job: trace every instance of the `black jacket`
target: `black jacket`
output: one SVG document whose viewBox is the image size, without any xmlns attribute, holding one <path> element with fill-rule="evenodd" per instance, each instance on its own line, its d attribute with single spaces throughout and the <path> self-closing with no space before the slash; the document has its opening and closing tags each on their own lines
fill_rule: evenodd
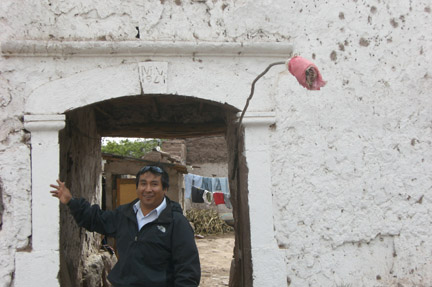
<svg viewBox="0 0 432 287">
<path fill-rule="evenodd" d="M 183 215 L 180 205 L 166 197 L 167 205 L 160 215 L 157 220 L 147 224 L 139 231 L 135 212 L 132 206 L 139 200 L 120 206 L 115 211 L 102 211 L 98 205 L 90 205 L 85 199 L 73 199 L 67 204 L 78 225 L 90 231 L 94 231 L 115 238 L 118 252 L 118 262 L 107 277 L 115 287 L 163 287 L 198 286 L 200 281 L 200 262 L 192 228 L 187 220 Z"/>
</svg>

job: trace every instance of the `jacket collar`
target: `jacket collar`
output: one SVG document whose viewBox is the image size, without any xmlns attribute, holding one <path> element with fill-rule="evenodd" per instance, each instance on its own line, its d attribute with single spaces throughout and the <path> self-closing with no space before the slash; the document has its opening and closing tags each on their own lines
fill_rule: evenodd
<svg viewBox="0 0 432 287">
<path fill-rule="evenodd" d="M 166 207 L 167 206 L 166 202 L 166 198 L 163 198 L 163 200 L 161 204 L 148 214 L 156 212 L 157 217 L 159 217 L 161 213 Z M 142 213 L 141 209 L 140 211 L 140 203 L 138 200 L 133 206 L 134 211 L 137 216 L 138 216 L 138 213 L 142 214 L 139 216 L 144 216 Z"/>
<path fill-rule="evenodd" d="M 179 204 L 170 200 L 167 196 L 165 196 L 166 202 L 166 207 L 161 213 L 156 221 L 159 223 L 170 223 L 172 220 L 172 213 L 173 211 L 183 213 Z M 135 222 L 137 222 L 136 215 L 133 207 L 139 199 L 138 198 L 128 204 L 126 204 L 126 207 L 123 212 L 127 217 Z"/>
</svg>

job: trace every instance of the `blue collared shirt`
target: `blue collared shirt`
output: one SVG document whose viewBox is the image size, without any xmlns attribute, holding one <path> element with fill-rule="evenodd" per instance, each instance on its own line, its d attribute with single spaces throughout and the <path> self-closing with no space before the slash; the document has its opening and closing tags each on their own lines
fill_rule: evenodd
<svg viewBox="0 0 432 287">
<path fill-rule="evenodd" d="M 133 208 L 136 214 L 136 216 L 138 224 L 138 231 L 145 225 L 157 219 L 161 213 L 166 207 L 167 206 L 165 196 L 161 204 L 145 216 L 144 215 L 140 207 L 140 203 L 139 199 L 134 205 Z"/>
</svg>

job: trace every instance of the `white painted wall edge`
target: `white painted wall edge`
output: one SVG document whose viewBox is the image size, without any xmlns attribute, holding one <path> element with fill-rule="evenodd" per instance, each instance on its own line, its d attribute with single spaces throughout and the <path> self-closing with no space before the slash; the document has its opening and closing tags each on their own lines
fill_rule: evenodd
<svg viewBox="0 0 432 287">
<path fill-rule="evenodd" d="M 65 115 L 61 114 L 62 115 L 56 114 L 49 114 L 45 115 L 24 115 L 24 128 L 31 132 L 38 131 L 56 131 L 63 129 L 65 125 Z"/>
<path fill-rule="evenodd" d="M 61 114 L 46 114 L 42 115 L 38 114 L 39 115 L 24 115 L 24 121 L 27 122 L 39 122 L 56 121 L 60 121 L 65 120 L 65 115 Z"/>
<path fill-rule="evenodd" d="M 245 125 L 270 125 L 275 123 L 275 112 L 271 111 L 260 112 L 258 111 L 247 111 L 244 116 L 242 124 Z M 237 114 L 237 121 L 240 117 L 242 112 L 240 112 L 238 113 Z"/>
<path fill-rule="evenodd" d="M 196 56 L 247 57 L 276 57 L 286 59 L 292 57 L 293 47 L 290 43 L 274 42 L 258 42 L 240 43 L 228 42 L 179 42 L 157 41 L 53 41 L 31 40 L 11 40 L 0 43 L 1 55 L 11 57 L 33 57 L 74 56 L 81 57 L 110 56 L 108 57 L 119 56 L 123 57 L 132 56 Z"/>
</svg>

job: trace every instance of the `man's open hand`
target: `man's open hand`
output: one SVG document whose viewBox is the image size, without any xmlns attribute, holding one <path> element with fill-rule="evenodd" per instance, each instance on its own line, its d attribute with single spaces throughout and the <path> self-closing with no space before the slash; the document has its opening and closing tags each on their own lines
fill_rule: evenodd
<svg viewBox="0 0 432 287">
<path fill-rule="evenodd" d="M 69 189 L 65 186 L 65 183 L 57 179 L 56 181 L 58 185 L 52 184 L 50 184 L 50 187 L 54 188 L 56 190 L 51 190 L 50 193 L 51 193 L 53 197 L 55 197 L 59 198 L 60 202 L 64 204 L 67 204 L 72 198 L 72 196 Z"/>
</svg>

